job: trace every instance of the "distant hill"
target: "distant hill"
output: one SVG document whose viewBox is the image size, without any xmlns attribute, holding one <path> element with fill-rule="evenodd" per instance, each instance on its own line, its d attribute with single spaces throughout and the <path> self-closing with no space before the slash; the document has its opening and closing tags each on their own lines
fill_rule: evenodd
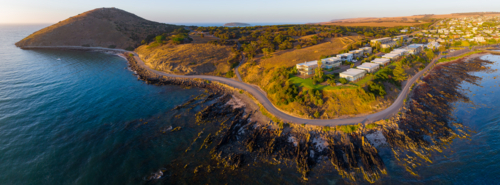
<svg viewBox="0 0 500 185">
<path fill-rule="evenodd" d="M 472 16 L 499 16 L 500 12 L 473 12 L 469 13 L 464 13 L 442 14 L 425 14 L 409 16 L 391 17 L 363 17 L 359 18 L 339 19 L 335 19 L 328 22 L 322 22 L 318 24 L 327 25 L 352 26 L 376 26 L 383 27 L 406 26 L 411 26 L 429 22 L 434 19 L 457 18 Z"/>
<path fill-rule="evenodd" d="M 236 26 L 234 27 L 239 26 L 237 27 L 246 26 L 250 26 L 250 24 L 245 23 L 233 22 L 231 23 L 227 23 L 222 26 Z"/>
<path fill-rule="evenodd" d="M 147 20 L 128 12 L 115 8 L 100 8 L 89 11 L 83 13 L 42 29 L 32 34 L 15 44 L 19 47 L 30 46 L 78 46 L 103 47 L 127 49 L 131 49 L 140 45 L 141 41 L 150 35 L 150 37 L 179 28 L 180 26 L 165 24 Z"/>
</svg>

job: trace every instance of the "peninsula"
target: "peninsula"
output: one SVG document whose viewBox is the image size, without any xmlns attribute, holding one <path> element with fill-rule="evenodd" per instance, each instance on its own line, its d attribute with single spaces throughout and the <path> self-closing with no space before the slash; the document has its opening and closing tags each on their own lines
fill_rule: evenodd
<svg viewBox="0 0 500 185">
<path fill-rule="evenodd" d="M 116 8 L 98 8 L 68 19 L 38 31 L 15 44 L 22 48 L 64 47 L 79 48 L 105 48 L 118 50 L 122 49 L 131 50 L 138 65 L 160 76 L 191 79 L 201 79 L 220 82 L 247 92 L 255 98 L 273 117 L 286 122 L 327 126 L 363 123 L 369 123 L 390 117 L 398 112 L 415 82 L 439 60 L 438 52 L 446 51 L 446 46 L 434 41 L 428 43 L 419 30 L 431 29 L 444 23 L 436 20 L 413 27 L 412 35 L 401 34 L 399 28 L 351 27 L 316 25 L 287 25 L 225 28 L 221 27 L 186 27 L 153 22 Z M 450 55 L 456 56 L 470 50 L 464 48 Z M 393 37 L 377 38 L 382 34 Z M 241 23 L 227 23 L 233 25 Z"/>
</svg>

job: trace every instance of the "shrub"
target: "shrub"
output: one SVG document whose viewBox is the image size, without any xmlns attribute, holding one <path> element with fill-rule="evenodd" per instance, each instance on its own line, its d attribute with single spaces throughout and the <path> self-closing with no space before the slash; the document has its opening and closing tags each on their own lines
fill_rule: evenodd
<svg viewBox="0 0 500 185">
<path fill-rule="evenodd" d="M 343 84 L 347 84 L 348 82 L 348 80 L 344 78 L 340 78 L 339 81 L 339 82 Z"/>
<path fill-rule="evenodd" d="M 317 118 L 320 116 L 318 111 L 317 111 L 314 113 L 314 117 Z"/>
<path fill-rule="evenodd" d="M 375 123 L 369 123 L 371 124 L 366 125 L 366 129 L 373 129 L 378 127 L 379 126 Z"/>
<path fill-rule="evenodd" d="M 231 70 L 227 72 L 226 75 L 227 78 L 231 78 L 235 75 L 233 71 L 234 70 Z"/>
</svg>

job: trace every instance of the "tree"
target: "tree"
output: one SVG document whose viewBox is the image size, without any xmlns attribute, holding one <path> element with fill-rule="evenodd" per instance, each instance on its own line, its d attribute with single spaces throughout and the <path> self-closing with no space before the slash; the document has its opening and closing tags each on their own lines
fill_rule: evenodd
<svg viewBox="0 0 500 185">
<path fill-rule="evenodd" d="M 234 74 L 233 70 L 229 70 L 226 74 L 227 79 L 228 78 L 232 78 L 234 75 Z"/>
<path fill-rule="evenodd" d="M 156 42 L 161 44 L 166 38 L 164 37 L 166 36 L 160 35 L 158 37 L 157 35 L 155 39 L 156 41 Z"/>
<path fill-rule="evenodd" d="M 204 38 L 204 34 L 200 34 L 200 37 L 203 38 Z"/>
<path fill-rule="evenodd" d="M 379 82 L 380 83 L 375 83 L 372 81 L 371 81 L 367 83 L 369 91 L 379 96 L 383 96 L 387 94 L 386 93 L 384 85 Z"/>
<path fill-rule="evenodd" d="M 343 84 L 347 84 L 348 82 L 348 80 L 344 78 L 340 78 L 339 81 L 339 82 Z"/>
<path fill-rule="evenodd" d="M 327 83 L 332 86 L 336 86 L 335 80 L 333 79 L 329 79 L 328 78 Z"/>
<path fill-rule="evenodd" d="M 394 79 L 397 81 L 401 82 L 407 79 L 407 74 L 403 68 L 401 63 L 400 65 L 399 63 L 398 63 L 393 71 Z"/>
</svg>

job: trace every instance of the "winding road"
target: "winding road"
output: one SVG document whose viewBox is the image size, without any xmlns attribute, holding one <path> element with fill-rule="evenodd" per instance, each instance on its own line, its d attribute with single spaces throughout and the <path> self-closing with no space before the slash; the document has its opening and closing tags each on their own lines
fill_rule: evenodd
<svg viewBox="0 0 500 185">
<path fill-rule="evenodd" d="M 423 69 L 406 82 L 404 87 L 397 98 L 391 106 L 379 112 L 368 115 L 342 119 L 307 119 L 295 117 L 282 111 L 273 105 L 267 97 L 265 92 L 264 92 L 258 87 L 239 81 L 223 77 L 203 75 L 176 75 L 154 70 L 145 64 L 135 52 L 128 51 L 119 49 L 99 48 L 98 47 L 92 48 L 76 46 L 68 46 L 62 47 L 25 47 L 22 49 L 40 49 L 44 48 L 49 49 L 69 49 L 92 50 L 110 51 L 126 53 L 133 53 L 138 65 L 158 75 L 182 78 L 198 78 L 223 83 L 233 87 L 247 91 L 255 97 L 270 113 L 286 122 L 302 124 L 302 123 L 320 126 L 330 126 L 345 125 L 363 123 L 371 123 L 380 120 L 389 118 L 398 113 L 404 103 L 404 100 L 410 92 L 410 86 L 414 83 L 442 57 L 441 55 L 436 58 Z M 458 56 L 470 50 L 465 49 L 463 50 L 456 51 L 446 55 L 449 57 Z"/>
</svg>

